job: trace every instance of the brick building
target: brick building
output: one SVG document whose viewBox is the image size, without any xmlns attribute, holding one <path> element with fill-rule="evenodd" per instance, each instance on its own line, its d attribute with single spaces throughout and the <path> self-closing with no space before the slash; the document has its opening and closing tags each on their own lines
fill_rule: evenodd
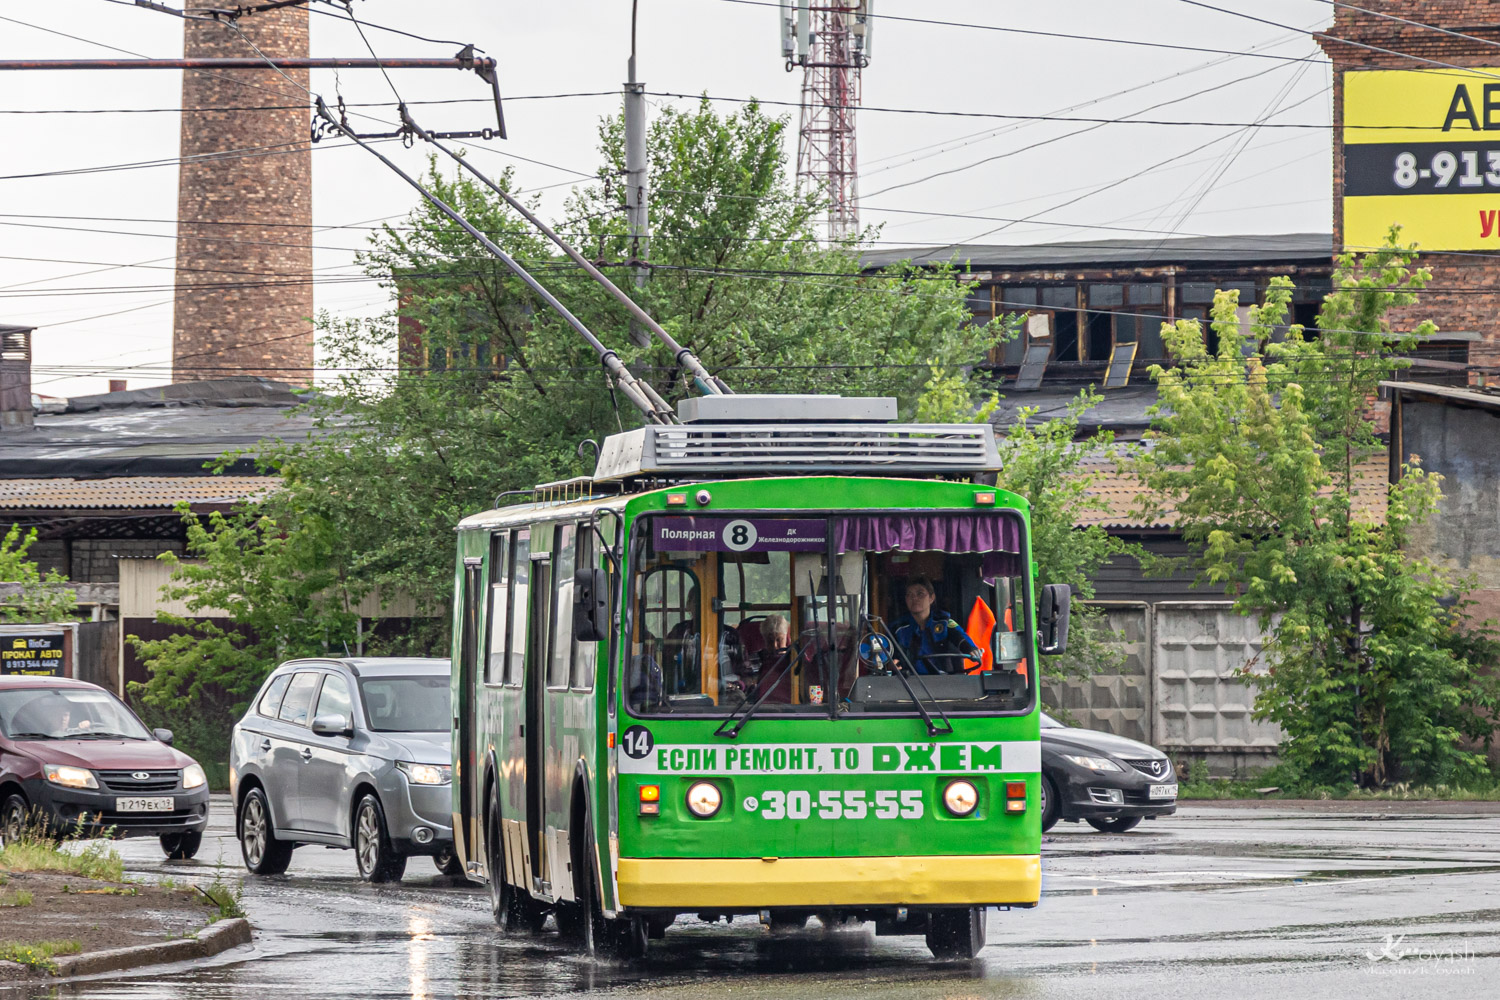
<svg viewBox="0 0 1500 1000">
<path fill-rule="evenodd" d="M 1425 108 L 1398 102 L 1376 112 L 1389 124 L 1427 131 L 1409 144 L 1424 183 L 1408 187 L 1413 194 L 1425 193 L 1427 180 L 1446 188 L 1441 176 L 1428 178 L 1430 158 L 1447 143 L 1459 164 L 1465 145 L 1483 157 L 1493 118 L 1482 97 L 1485 79 L 1500 75 L 1500 0 L 1428 0 L 1421 4 L 1389 0 L 1369 0 L 1356 6 L 1335 5 L 1334 25 L 1317 38 L 1333 62 L 1333 244 L 1357 251 L 1369 248 L 1346 240 L 1345 195 L 1359 192 L 1356 186 L 1346 187 L 1350 166 L 1346 139 L 1362 142 L 1395 139 L 1399 130 L 1378 137 L 1348 130 L 1351 74 L 1383 70 L 1421 71 L 1442 76 L 1445 81 Z M 1423 212 L 1418 198 L 1380 199 L 1391 208 L 1387 221 L 1404 225 L 1403 239 L 1416 239 L 1434 278 L 1418 304 L 1392 314 L 1398 329 L 1430 317 L 1453 343 L 1466 346 L 1464 361 L 1481 369 L 1474 372 L 1476 382 L 1484 379 L 1482 368 L 1500 364 L 1500 256 L 1477 253 L 1479 229 L 1458 240 L 1443 240 L 1429 227 L 1416 225 Z M 1477 129 L 1450 128 L 1444 118 L 1456 85 L 1465 79 L 1443 71 L 1450 66 L 1481 68 L 1488 71 L 1472 78 Z M 1468 183 L 1463 177 L 1441 197 L 1468 221 L 1470 200 L 1494 194 L 1495 181 L 1477 183 L 1474 193 L 1461 193 L 1459 186 Z M 1500 252 L 1500 233 L 1489 233 L 1490 250 Z"/>
<path fill-rule="evenodd" d="M 173 348 L 174 379 L 181 382 L 232 375 L 260 375 L 291 383 L 309 384 L 313 367 L 311 213 L 311 163 L 307 110 L 308 70 L 186 70 L 183 82 L 181 145 Z M 305 57 L 308 53 L 308 12 L 303 7 L 289 7 L 238 19 L 235 25 L 197 19 L 184 20 L 186 57 L 256 57 L 258 50 L 268 56 Z"/>
</svg>

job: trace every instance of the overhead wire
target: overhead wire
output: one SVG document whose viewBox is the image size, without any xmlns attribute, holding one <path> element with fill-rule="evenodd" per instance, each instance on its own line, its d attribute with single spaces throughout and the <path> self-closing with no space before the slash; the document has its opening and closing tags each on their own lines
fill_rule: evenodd
<svg viewBox="0 0 1500 1000">
<path fill-rule="evenodd" d="M 1047 31 L 1009 26 L 959 22 L 885 14 L 870 13 L 865 16 L 879 20 L 935 26 L 953 27 L 1029 36 L 1134 46 L 1167 50 L 1199 52 L 1227 55 L 1242 55 L 1241 51 L 1145 40 Z M 717 2 L 780 9 L 780 0 L 717 0 Z M 1254 57 L 1301 62 L 1328 62 L 1324 58 L 1280 56 L 1267 53 L 1252 53 Z"/>
</svg>

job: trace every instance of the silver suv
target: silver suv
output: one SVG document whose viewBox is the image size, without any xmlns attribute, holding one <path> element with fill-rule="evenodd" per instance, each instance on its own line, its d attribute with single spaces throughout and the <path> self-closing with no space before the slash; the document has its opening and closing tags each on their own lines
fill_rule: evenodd
<svg viewBox="0 0 1500 1000">
<path fill-rule="evenodd" d="M 244 863 L 251 873 L 265 875 L 285 873 L 295 847 L 314 844 L 354 849 L 361 878 L 375 883 L 400 880 L 410 855 L 432 856 L 442 874 L 462 874 L 452 847 L 450 665 L 448 660 L 407 657 L 290 660 L 273 671 L 232 733 L 230 781 Z"/>
</svg>

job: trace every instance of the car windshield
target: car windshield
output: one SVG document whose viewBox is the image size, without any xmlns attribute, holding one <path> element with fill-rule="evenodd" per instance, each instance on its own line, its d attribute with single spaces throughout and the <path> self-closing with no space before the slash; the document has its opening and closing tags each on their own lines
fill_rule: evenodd
<svg viewBox="0 0 1500 1000">
<path fill-rule="evenodd" d="M 917 713 L 927 711 L 1015 711 L 1030 703 L 1022 522 L 1010 512 L 893 512 L 820 517 L 653 516 L 642 519 L 634 545 L 627 691 L 636 714 L 699 713 L 721 716 L 752 709 L 758 714 Z"/>
<path fill-rule="evenodd" d="M 370 729 L 379 732 L 431 732 L 450 731 L 452 722 L 450 708 L 450 683 L 448 677 L 440 675 L 419 676 L 381 676 L 360 678 L 359 685 Z"/>
<path fill-rule="evenodd" d="M 1049 728 L 1067 728 L 1061 724 L 1046 713 L 1040 713 L 1040 727 L 1044 729 Z"/>
<path fill-rule="evenodd" d="M 130 710 L 109 692 L 94 688 L 50 687 L 0 691 L 0 730 L 9 738 L 19 740 L 123 738 L 133 740 L 149 740 L 152 736 Z"/>
</svg>

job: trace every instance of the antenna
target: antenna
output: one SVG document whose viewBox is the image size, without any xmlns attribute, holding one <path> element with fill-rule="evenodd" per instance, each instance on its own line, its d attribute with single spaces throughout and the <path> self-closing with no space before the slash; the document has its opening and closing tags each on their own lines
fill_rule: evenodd
<svg viewBox="0 0 1500 1000">
<path fill-rule="evenodd" d="M 829 199 L 828 236 L 831 241 L 847 240 L 859 233 L 857 154 L 855 112 L 860 101 L 861 71 L 870 61 L 873 23 L 872 0 L 848 0 L 839 7 L 824 0 L 781 0 L 781 50 L 789 73 L 798 65 L 804 70 L 802 91 L 796 180 L 824 191 Z"/>
</svg>

